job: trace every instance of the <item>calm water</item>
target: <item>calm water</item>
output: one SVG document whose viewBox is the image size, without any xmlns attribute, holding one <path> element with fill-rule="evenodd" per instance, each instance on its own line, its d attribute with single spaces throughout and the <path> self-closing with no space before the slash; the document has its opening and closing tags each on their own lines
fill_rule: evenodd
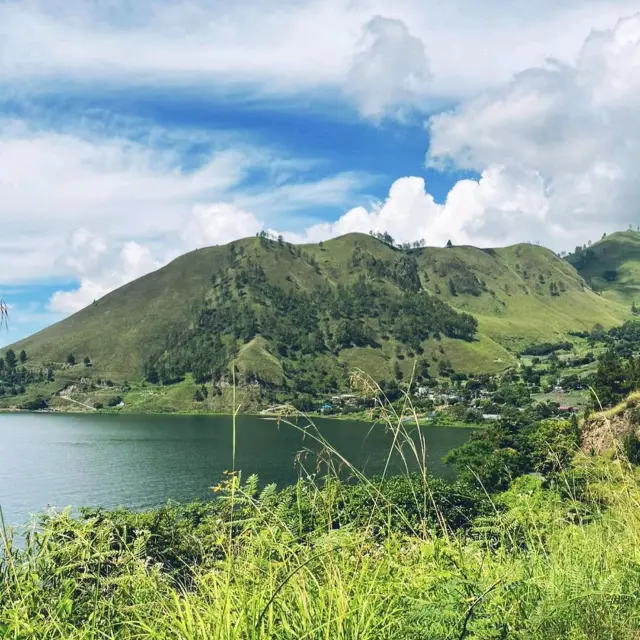
<svg viewBox="0 0 640 640">
<path fill-rule="evenodd" d="M 125 506 L 136 509 L 160 506 L 170 499 L 186 501 L 211 496 L 210 489 L 232 465 L 232 434 L 230 418 L 214 416 L 134 416 L 27 414 L 0 414 L 0 505 L 9 524 L 24 524 L 31 514 L 42 511 L 49 506 Z M 316 448 L 311 440 L 292 427 L 255 417 L 238 417 L 237 434 L 236 468 L 259 475 L 262 483 L 286 484 L 296 479 L 301 470 L 295 461 L 297 453 L 306 448 Z M 343 421 L 317 420 L 316 424 L 325 438 L 347 458 L 368 474 L 379 473 L 383 469 L 391 440 L 383 427 Z M 441 476 L 451 473 L 440 460 L 446 452 L 467 440 L 471 433 L 468 429 L 425 428 L 431 470 Z M 312 453 L 305 458 L 305 466 L 313 471 L 315 463 Z M 399 469 L 399 460 L 395 458 L 392 468 Z"/>
</svg>

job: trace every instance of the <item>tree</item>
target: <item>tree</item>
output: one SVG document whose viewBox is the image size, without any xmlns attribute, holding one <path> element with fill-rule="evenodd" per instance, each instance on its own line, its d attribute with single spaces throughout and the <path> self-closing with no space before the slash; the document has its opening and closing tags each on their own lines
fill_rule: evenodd
<svg viewBox="0 0 640 640">
<path fill-rule="evenodd" d="M 372 230 L 369 232 L 371 236 L 392 247 L 396 246 L 395 245 L 395 239 L 386 231 L 383 233 Z"/>
<path fill-rule="evenodd" d="M 92 366 L 92 364 L 90 358 L 87 356 L 86 356 L 83 361 L 83 362 L 86 367 L 88 367 Z"/>
<path fill-rule="evenodd" d="M 592 346 L 599 342 L 603 342 L 606 340 L 607 336 L 606 332 L 602 324 L 596 323 L 593 327 L 589 335 L 588 340 Z"/>
<path fill-rule="evenodd" d="M 11 349 L 8 349 L 5 355 L 5 360 L 9 368 L 13 368 L 16 366 L 17 360 L 15 352 Z"/>
<path fill-rule="evenodd" d="M 159 375 L 157 370 L 155 366 L 150 365 L 146 367 L 145 376 L 146 380 L 152 384 L 158 384 L 159 380 Z"/>
<path fill-rule="evenodd" d="M 24 349 L 20 351 L 19 357 L 20 363 L 23 364 L 27 361 L 27 355 L 25 350 Z"/>
<path fill-rule="evenodd" d="M 447 249 L 448 248 L 451 248 L 453 245 L 451 240 L 449 239 L 446 244 Z"/>
<path fill-rule="evenodd" d="M 623 399 L 637 385 L 637 362 L 632 358 L 626 365 L 613 349 L 609 349 L 600 359 L 593 386 L 594 391 L 593 406 L 597 408 L 610 406 Z"/>
<path fill-rule="evenodd" d="M 636 306 L 635 301 L 632 303 L 631 310 L 632 314 L 634 315 L 638 315 L 639 313 L 638 307 Z"/>
<path fill-rule="evenodd" d="M 73 366 L 76 364 L 76 360 L 74 355 L 72 354 L 74 353 L 69 353 L 67 357 L 66 361 L 69 365 Z"/>
</svg>

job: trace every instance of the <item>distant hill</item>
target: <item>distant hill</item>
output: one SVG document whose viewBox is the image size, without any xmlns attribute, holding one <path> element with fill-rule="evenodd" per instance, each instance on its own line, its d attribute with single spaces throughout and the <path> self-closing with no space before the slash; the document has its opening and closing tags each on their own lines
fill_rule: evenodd
<svg viewBox="0 0 640 640">
<path fill-rule="evenodd" d="M 640 231 L 629 230 L 622 232 L 617 232 L 604 237 L 599 241 L 590 246 L 576 251 L 567 257 L 567 261 L 573 265 L 594 290 L 600 292 L 603 296 L 629 306 L 634 303 L 640 306 Z"/>
<path fill-rule="evenodd" d="M 291 394 L 318 394 L 347 389 L 349 372 L 359 367 L 379 380 L 407 379 L 414 369 L 424 378 L 445 369 L 474 373 L 499 371 L 514 363 L 514 354 L 527 344 L 564 338 L 570 331 L 590 329 L 596 322 L 610 327 L 623 321 L 627 308 L 595 294 L 571 265 L 546 248 L 528 244 L 496 249 L 467 247 L 399 249 L 369 235 L 351 234 L 322 243 L 302 246 L 256 237 L 188 253 L 161 269 L 124 286 L 72 316 L 12 346 L 15 351 L 26 350 L 31 366 L 52 362 L 63 363 L 71 352 L 79 364 L 86 356 L 93 363 L 86 376 L 173 383 L 187 377 L 196 384 L 207 381 L 228 385 L 231 364 L 235 365 L 239 383 Z"/>
</svg>

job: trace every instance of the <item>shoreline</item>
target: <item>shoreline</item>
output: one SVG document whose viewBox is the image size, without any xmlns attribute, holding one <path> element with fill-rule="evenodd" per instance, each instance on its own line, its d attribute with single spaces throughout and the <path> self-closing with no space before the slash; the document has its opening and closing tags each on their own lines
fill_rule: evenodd
<svg viewBox="0 0 640 640">
<path fill-rule="evenodd" d="M 225 417 L 232 418 L 234 414 L 230 412 L 186 411 L 159 412 L 151 411 L 95 410 L 77 410 L 67 411 L 46 409 L 42 410 L 30 410 L 15 408 L 0 408 L 0 413 L 15 414 L 41 414 L 64 415 L 79 415 L 142 416 L 154 416 Z M 280 419 L 314 419 L 337 420 L 368 423 L 376 422 L 359 414 L 354 416 L 346 415 L 334 415 L 328 416 L 316 413 L 302 414 L 267 414 L 252 412 L 239 412 L 237 416 L 247 416 L 260 418 L 273 421 Z"/>
<path fill-rule="evenodd" d="M 45 414 L 73 416 L 80 415 L 138 416 L 189 417 L 222 417 L 233 418 L 233 414 L 229 412 L 193 412 L 185 411 L 163 412 L 144 411 L 100 410 L 89 411 L 85 410 L 69 411 L 47 410 L 29 410 L 14 408 L 0 408 L 0 414 Z M 252 412 L 242 412 L 235 415 L 239 417 L 251 417 L 260 418 L 268 421 L 306 419 L 311 421 L 318 420 L 326 420 L 348 422 L 354 422 L 373 425 L 383 421 L 379 418 L 369 418 L 361 413 L 336 415 L 325 415 L 316 413 L 302 414 L 267 414 Z M 417 424 L 412 415 L 407 417 L 401 421 L 406 426 L 413 427 L 418 426 L 423 428 L 438 429 L 446 428 L 459 429 L 483 429 L 487 426 L 483 424 L 434 424 L 419 420 Z"/>
</svg>

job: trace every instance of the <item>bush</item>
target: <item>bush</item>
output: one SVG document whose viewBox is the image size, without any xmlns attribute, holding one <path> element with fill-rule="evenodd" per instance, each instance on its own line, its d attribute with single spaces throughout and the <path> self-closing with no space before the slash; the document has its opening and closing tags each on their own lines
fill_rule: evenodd
<svg viewBox="0 0 640 640">
<path fill-rule="evenodd" d="M 28 411 L 33 411 L 44 410 L 48 408 L 48 403 L 46 399 L 41 396 L 39 396 L 32 400 L 25 401 L 21 406 L 21 409 Z"/>
</svg>

